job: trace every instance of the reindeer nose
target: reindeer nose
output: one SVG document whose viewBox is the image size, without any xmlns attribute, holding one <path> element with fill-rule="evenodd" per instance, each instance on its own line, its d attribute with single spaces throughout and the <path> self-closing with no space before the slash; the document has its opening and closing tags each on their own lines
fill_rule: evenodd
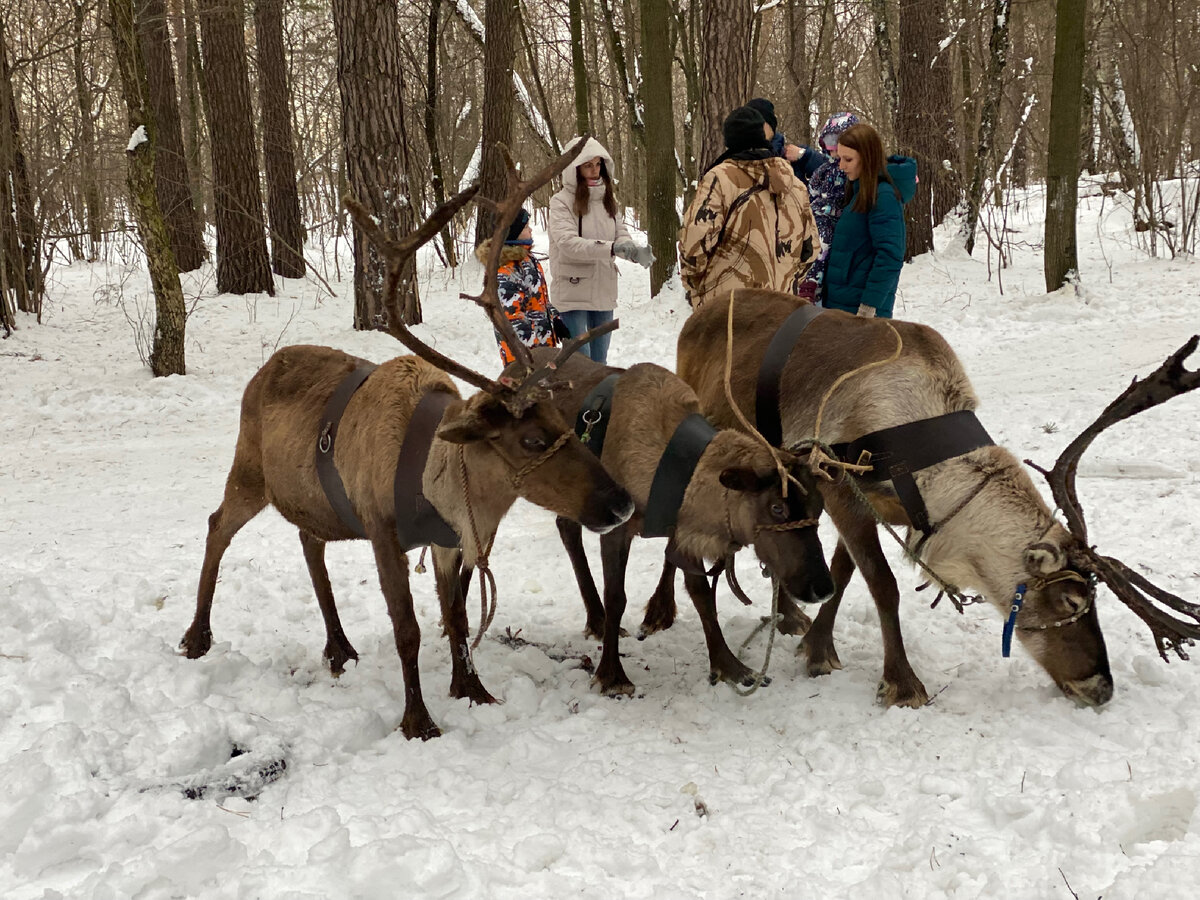
<svg viewBox="0 0 1200 900">
<path fill-rule="evenodd" d="M 1064 693 L 1081 705 L 1093 707 L 1099 707 L 1110 701 L 1114 692 L 1114 686 L 1111 676 L 1101 673 L 1082 680 L 1066 682 L 1060 686 Z"/>
</svg>

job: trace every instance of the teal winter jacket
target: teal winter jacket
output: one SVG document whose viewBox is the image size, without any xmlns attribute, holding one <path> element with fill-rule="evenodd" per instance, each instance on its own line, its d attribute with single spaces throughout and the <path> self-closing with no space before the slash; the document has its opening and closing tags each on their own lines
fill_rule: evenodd
<svg viewBox="0 0 1200 900">
<path fill-rule="evenodd" d="M 837 222 L 829 253 L 824 282 L 824 306 L 854 313 L 864 304 L 875 308 L 877 316 L 891 318 L 905 252 L 905 227 L 902 208 L 914 195 L 916 187 L 916 162 L 908 157 L 894 155 L 888 158 L 887 170 L 896 188 L 881 179 L 878 185 L 876 204 L 868 213 L 859 213 L 852 208 L 860 185 L 858 181 L 852 182 L 851 195 Z"/>
</svg>

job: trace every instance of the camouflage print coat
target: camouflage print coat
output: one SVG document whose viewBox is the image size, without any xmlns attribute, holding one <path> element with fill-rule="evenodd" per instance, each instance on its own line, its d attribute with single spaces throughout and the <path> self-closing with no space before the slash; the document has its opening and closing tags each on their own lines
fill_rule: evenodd
<svg viewBox="0 0 1200 900">
<path fill-rule="evenodd" d="M 696 309 L 710 297 L 737 287 L 757 287 L 789 292 L 822 247 L 809 203 L 807 189 L 784 159 L 772 157 L 763 159 L 728 159 L 709 170 L 701 179 L 695 196 L 685 215 L 679 237 L 682 279 L 690 305 Z"/>
</svg>

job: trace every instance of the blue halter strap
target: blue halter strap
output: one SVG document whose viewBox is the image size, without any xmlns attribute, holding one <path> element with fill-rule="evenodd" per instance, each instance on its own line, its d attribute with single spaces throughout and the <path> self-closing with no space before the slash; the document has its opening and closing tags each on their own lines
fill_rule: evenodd
<svg viewBox="0 0 1200 900">
<path fill-rule="evenodd" d="M 1009 614 L 1004 626 L 1002 638 L 1002 655 L 1005 659 L 1010 657 L 1012 640 L 1018 614 L 1022 607 L 1027 588 L 1026 583 L 1022 583 L 1017 586 Z"/>
</svg>

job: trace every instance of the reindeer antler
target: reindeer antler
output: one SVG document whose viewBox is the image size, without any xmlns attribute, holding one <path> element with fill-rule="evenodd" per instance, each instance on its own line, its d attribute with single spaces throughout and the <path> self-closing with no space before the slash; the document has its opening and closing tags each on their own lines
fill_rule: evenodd
<svg viewBox="0 0 1200 900">
<path fill-rule="evenodd" d="M 1188 371 L 1183 364 L 1200 343 L 1200 335 L 1195 335 L 1145 379 L 1135 379 L 1125 391 L 1106 407 L 1097 419 L 1067 446 L 1049 472 L 1026 459 L 1028 464 L 1046 477 L 1057 505 L 1062 508 L 1069 530 L 1082 544 L 1079 565 L 1092 571 L 1151 628 L 1160 656 L 1169 661 L 1168 651 L 1173 650 L 1182 659 L 1189 659 L 1182 646 L 1200 637 L 1200 605 L 1187 602 L 1159 587 L 1115 558 L 1101 555 L 1088 545 L 1086 524 L 1076 491 L 1075 482 L 1079 460 L 1096 436 L 1111 425 L 1200 387 L 1200 370 Z M 1153 604 L 1155 600 L 1188 618 L 1179 618 Z"/>
<path fill-rule="evenodd" d="M 399 286 L 403 271 L 417 249 L 433 237 L 456 213 L 476 196 L 480 187 L 476 184 L 457 194 L 440 205 L 416 231 L 398 240 L 387 237 L 368 211 L 353 196 L 346 195 L 342 202 L 362 232 L 387 261 L 387 274 L 383 294 L 383 301 L 387 313 L 386 330 L 412 352 L 439 368 L 488 393 L 502 395 L 508 392 L 503 385 L 445 356 L 416 337 L 403 322 L 398 300 Z"/>
<path fill-rule="evenodd" d="M 513 414 L 519 416 L 563 384 L 549 380 L 550 374 L 585 343 L 618 327 L 618 320 L 607 323 L 570 340 L 553 359 L 537 369 L 529 349 L 518 337 L 499 300 L 497 272 L 505 236 L 518 211 L 533 192 L 564 170 L 590 136 L 585 135 L 572 143 L 561 156 L 527 180 L 522 180 L 507 148 L 500 145 L 508 170 L 509 193 L 499 202 L 477 197 L 479 186 L 474 185 L 441 204 L 417 230 L 397 240 L 387 236 L 363 205 L 349 195 L 343 198 L 343 203 L 363 233 L 387 260 L 388 268 L 383 300 L 387 315 L 386 330 L 413 352 L 430 363 L 480 389 L 499 397 Z M 484 309 L 489 319 L 511 350 L 520 371 L 515 377 L 509 375 L 493 380 L 453 360 L 421 341 L 403 323 L 398 297 L 403 270 L 419 247 L 431 239 L 464 206 L 473 199 L 492 205 L 497 211 L 497 223 L 486 264 L 482 292 L 478 295 L 460 294 L 462 298 L 472 300 Z"/>
</svg>

